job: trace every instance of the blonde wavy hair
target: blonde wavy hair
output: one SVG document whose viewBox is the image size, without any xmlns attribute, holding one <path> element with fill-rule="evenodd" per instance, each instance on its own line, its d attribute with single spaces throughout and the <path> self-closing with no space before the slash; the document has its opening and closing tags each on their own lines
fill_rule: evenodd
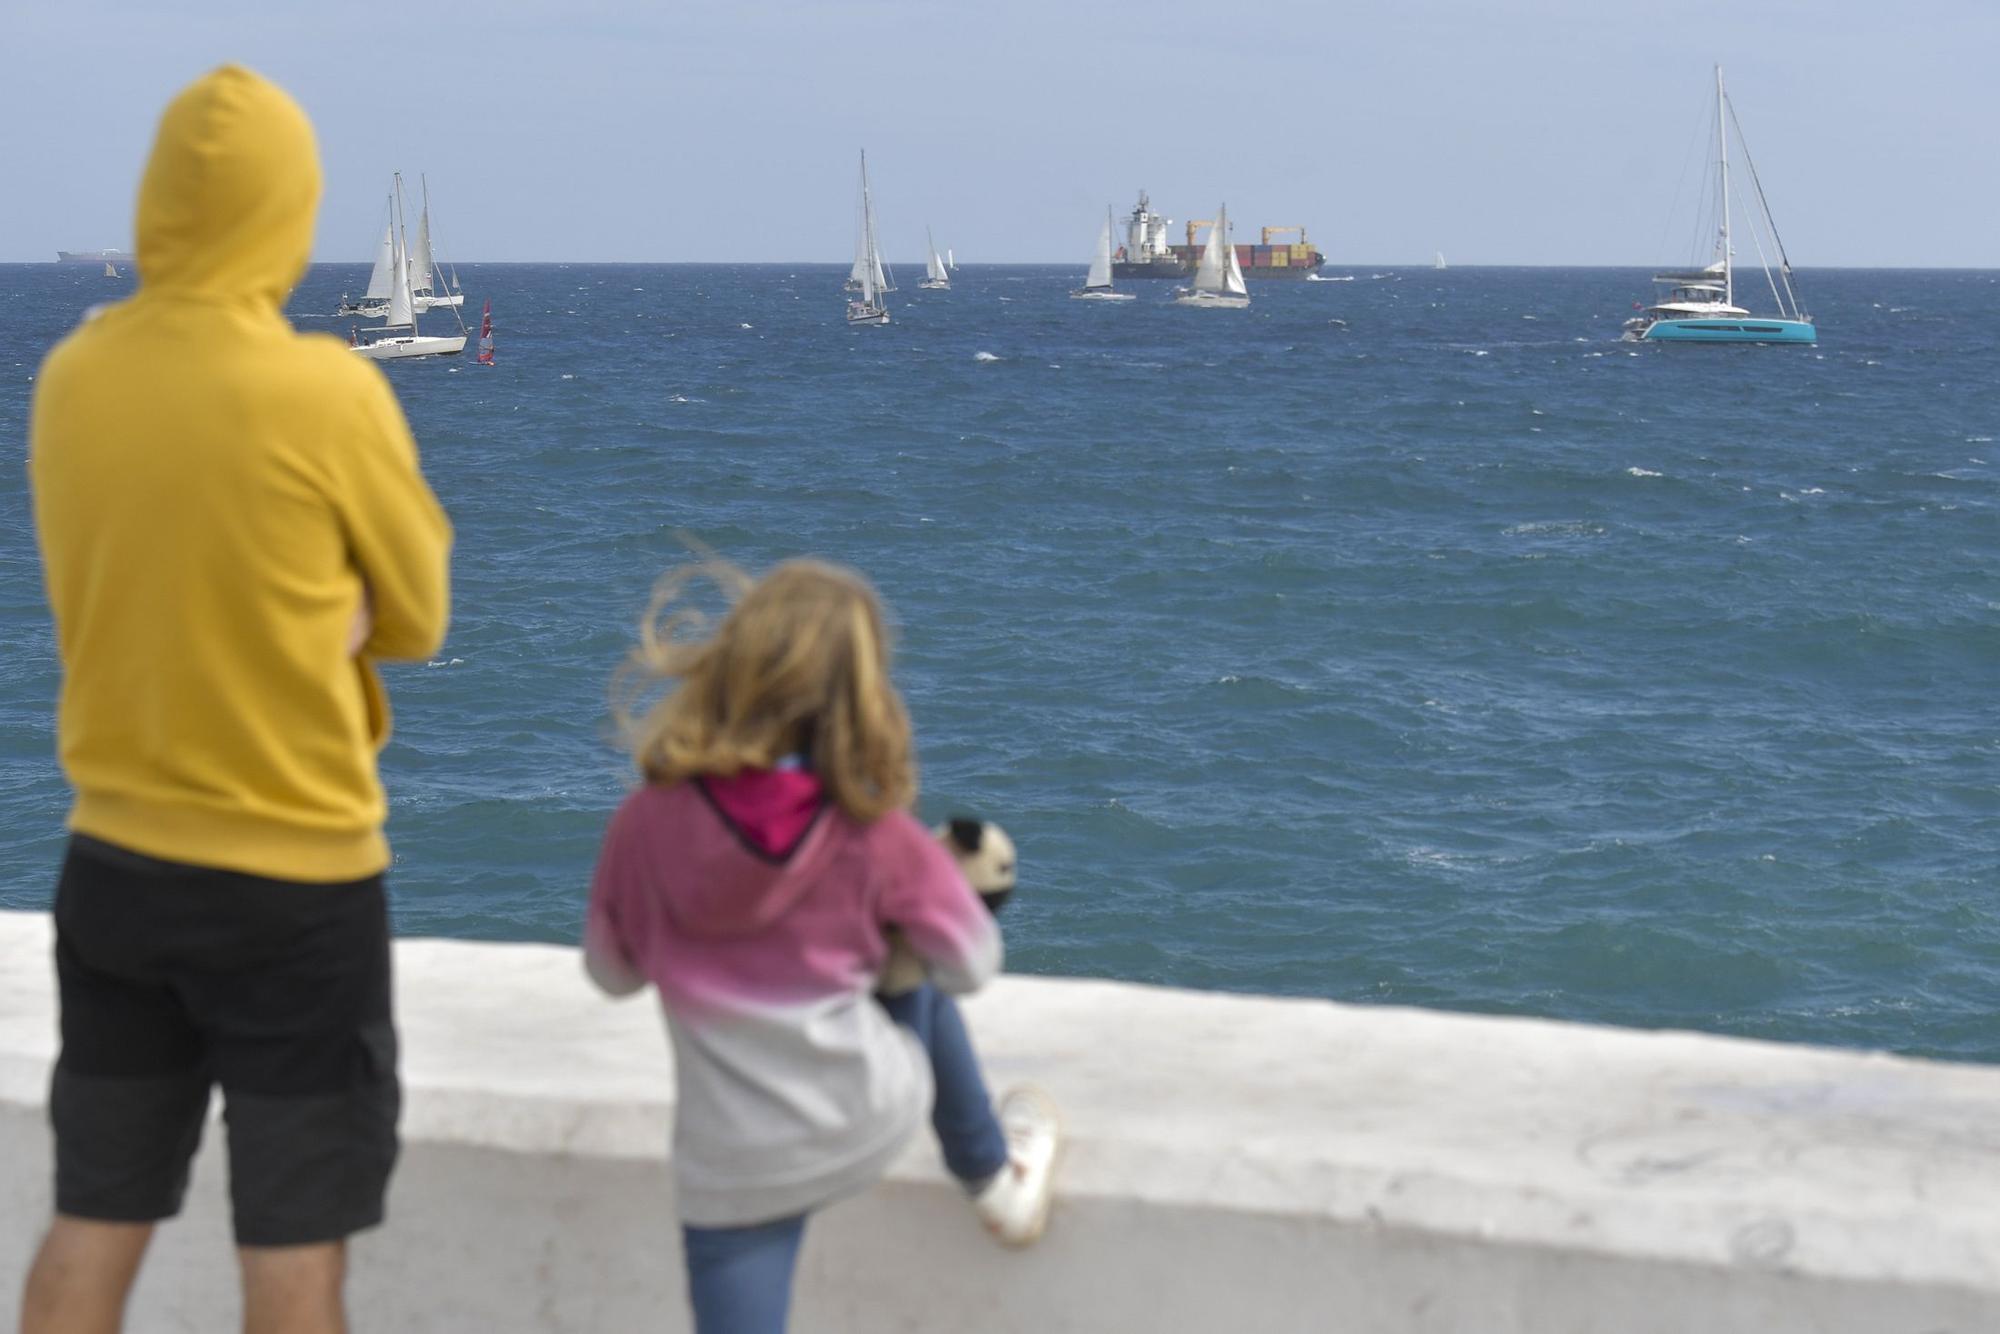
<svg viewBox="0 0 2000 1334">
<path fill-rule="evenodd" d="M 915 802 L 917 778 L 907 711 L 889 676 L 889 643 L 882 606 L 870 585 L 855 571 L 813 560 L 789 560 L 756 581 L 734 566 L 713 557 L 671 571 L 660 579 L 640 627 L 640 642 L 614 679 L 612 708 L 637 765 L 648 782 L 670 784 L 705 776 L 728 776 L 747 768 L 770 768 L 789 755 L 804 754 L 834 804 L 864 823 Z M 705 576 L 733 603 L 718 625 L 687 600 L 692 584 Z M 663 683 L 668 693 L 646 708 L 642 701 Z"/>
</svg>

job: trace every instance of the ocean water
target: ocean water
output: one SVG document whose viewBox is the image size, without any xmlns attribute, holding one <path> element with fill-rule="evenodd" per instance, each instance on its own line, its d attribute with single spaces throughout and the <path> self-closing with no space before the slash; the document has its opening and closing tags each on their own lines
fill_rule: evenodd
<svg viewBox="0 0 2000 1334">
<path fill-rule="evenodd" d="M 835 267 L 544 266 L 466 266 L 467 311 L 494 300 L 500 364 L 424 361 L 389 370 L 458 530 L 455 624 L 435 662 L 389 669 L 399 728 L 387 755 L 399 931 L 503 939 L 574 940 L 599 830 L 630 776 L 608 739 L 606 686 L 653 580 L 694 538 L 753 568 L 802 552 L 857 564 L 879 583 L 899 625 L 899 675 L 919 728 L 926 814 L 971 811 L 1003 821 L 1019 840 L 1025 880 L 1005 919 L 1016 970 L 1662 1026 L 2000 1060 L 2000 440 L 2000 274 L 1808 270 L 1802 284 L 1825 337 L 1819 349 L 1628 346 L 1616 334 L 1647 282 L 1643 271 L 1328 269 L 1346 281 L 1258 286 L 1249 312 L 1176 310 L 1158 282 L 1115 307 L 1065 300 L 1081 269 L 967 267 L 950 293 L 897 292 L 889 328 L 848 331 Z M 21 468 L 0 472 L 0 906 L 47 904 L 66 797 L 51 757 L 55 670 Z M 19 452 L 37 360 L 85 308 L 130 284 L 51 265 L 0 267 L 0 437 Z M 302 326 L 345 331 L 324 313 L 363 270 L 318 266 L 293 301 Z"/>
</svg>

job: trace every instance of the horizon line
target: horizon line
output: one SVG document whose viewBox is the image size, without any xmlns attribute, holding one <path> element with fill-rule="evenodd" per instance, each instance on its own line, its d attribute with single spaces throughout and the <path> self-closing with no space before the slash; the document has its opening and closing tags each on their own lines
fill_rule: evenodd
<svg viewBox="0 0 2000 1334">
<path fill-rule="evenodd" d="M 849 259 L 703 260 L 599 259 L 453 260 L 447 266 L 470 266 L 699 267 L 806 267 L 840 269 L 852 266 Z M 1876 263 L 1794 265 L 1793 272 L 1832 271 L 2000 272 L 1999 264 Z M 1532 262 L 1453 262 L 1443 272 L 1464 269 L 1602 270 L 1658 270 L 1671 265 L 1658 261 L 1567 264 Z M 1084 263 L 1073 259 L 1047 260 L 967 261 L 958 268 L 1082 268 Z M 1414 260 L 1326 262 L 1321 269 L 1420 269 L 1427 272 L 1438 272 L 1430 261 Z M 87 268 L 90 264 L 38 259 L 32 260 L 0 260 L 0 267 L 51 268 Z M 312 259 L 307 267 L 370 267 L 372 260 Z M 922 257 L 908 263 L 921 265 Z"/>
</svg>

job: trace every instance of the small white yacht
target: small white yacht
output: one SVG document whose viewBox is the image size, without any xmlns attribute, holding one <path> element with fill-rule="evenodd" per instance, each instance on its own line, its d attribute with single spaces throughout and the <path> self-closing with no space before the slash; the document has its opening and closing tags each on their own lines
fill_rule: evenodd
<svg viewBox="0 0 2000 1334">
<path fill-rule="evenodd" d="M 464 348 L 468 337 L 461 322 L 457 336 L 423 335 L 419 329 L 412 291 L 412 275 L 402 222 L 402 181 L 398 173 L 390 203 L 391 216 L 388 291 L 383 325 L 355 333 L 350 342 L 355 353 L 376 361 L 459 354 Z"/>
<path fill-rule="evenodd" d="M 848 284 L 849 288 L 859 292 L 859 299 L 849 299 L 846 320 L 850 326 L 886 325 L 890 320 L 883 294 L 890 289 L 888 274 L 881 260 L 867 175 L 864 149 L 861 155 L 860 182 L 860 217 L 856 256 Z"/>
<path fill-rule="evenodd" d="M 1175 298 L 1175 304 L 1196 307 L 1238 309 L 1247 308 L 1250 302 L 1235 246 L 1228 240 L 1229 226 L 1225 204 L 1219 209 L 1201 257 L 1192 288 L 1182 290 Z"/>
<path fill-rule="evenodd" d="M 929 228 L 927 226 L 927 250 L 926 277 L 919 284 L 920 289 L 929 290 L 949 290 L 951 285 L 948 266 L 945 259 L 937 250 Z"/>
<path fill-rule="evenodd" d="M 1114 291 L 1112 275 L 1112 246 L 1113 224 L 1111 212 L 1107 206 L 1107 217 L 1097 242 L 1083 287 L 1070 292 L 1071 299 L 1103 301 L 1129 301 L 1134 299 L 1133 294 Z"/>
<path fill-rule="evenodd" d="M 407 249 L 405 265 L 409 269 L 413 312 L 419 315 L 439 306 L 461 307 L 464 299 L 453 267 L 446 282 L 444 267 L 435 258 L 428 200 L 427 178 L 422 179 L 422 202 L 415 243 Z M 378 244 L 367 288 L 362 299 L 352 300 L 343 295 L 335 315 L 380 318 L 388 313 L 393 259 L 392 222 L 386 226 Z"/>
</svg>

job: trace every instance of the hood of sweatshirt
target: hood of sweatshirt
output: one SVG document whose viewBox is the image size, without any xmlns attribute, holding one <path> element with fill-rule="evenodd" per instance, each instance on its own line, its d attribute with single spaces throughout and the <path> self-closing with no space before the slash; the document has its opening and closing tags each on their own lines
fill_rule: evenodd
<svg viewBox="0 0 2000 1334">
<path fill-rule="evenodd" d="M 308 266 L 322 181 L 314 135 L 302 109 L 277 86 L 241 66 L 225 65 L 196 81 L 177 96 L 162 118 L 141 185 L 136 220 L 137 264 L 145 294 L 176 293 L 258 303 L 276 312 Z"/>
<path fill-rule="evenodd" d="M 648 882 L 676 926 L 692 937 L 719 939 L 759 932 L 796 905 L 827 872 L 830 859 L 837 858 L 844 841 L 827 836 L 837 820 L 816 777 L 802 770 L 746 770 L 736 775 L 645 789 L 619 818 L 622 824 L 630 817 L 632 844 L 626 873 Z"/>
</svg>

